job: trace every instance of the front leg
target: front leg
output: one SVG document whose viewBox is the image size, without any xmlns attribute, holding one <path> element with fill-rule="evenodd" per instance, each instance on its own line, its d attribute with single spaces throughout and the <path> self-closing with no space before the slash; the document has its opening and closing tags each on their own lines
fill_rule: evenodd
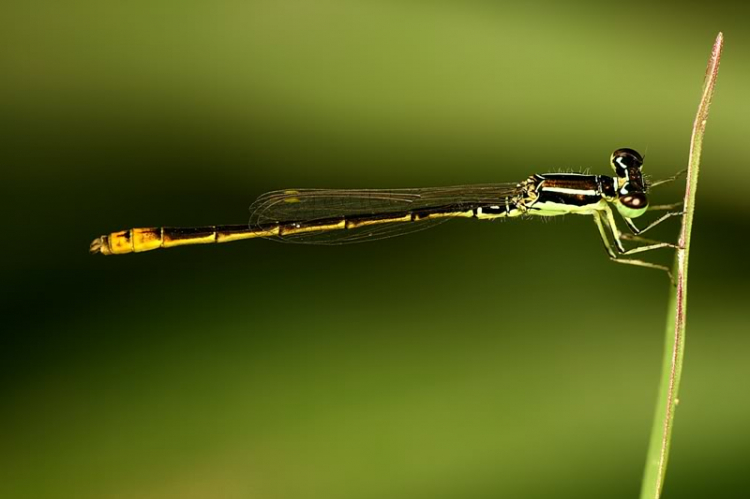
<svg viewBox="0 0 750 499">
<path fill-rule="evenodd" d="M 682 207 L 684 203 L 680 202 L 675 203 L 658 205 L 649 205 L 646 211 L 672 211 Z"/>
<path fill-rule="evenodd" d="M 652 244 L 641 246 L 627 250 L 623 246 L 621 240 L 622 237 L 615 224 L 614 218 L 610 209 L 607 206 L 603 213 L 594 212 L 593 217 L 598 229 L 606 250 L 611 260 L 615 262 L 630 265 L 656 269 L 666 272 L 673 285 L 676 285 L 673 276 L 668 267 L 637 259 L 627 258 L 621 258 L 624 256 L 664 248 L 675 248 L 676 246 L 669 243 L 656 242 Z M 611 243 L 609 236 L 611 236 L 614 244 Z"/>
<path fill-rule="evenodd" d="M 680 178 L 682 176 L 687 173 L 687 168 L 679 171 L 674 175 L 665 179 L 658 180 L 648 184 L 648 189 L 651 189 L 657 186 L 673 182 Z"/>
<path fill-rule="evenodd" d="M 679 216 L 684 214 L 684 212 L 680 211 L 678 212 L 670 212 L 663 215 L 642 229 L 639 229 L 635 224 L 631 218 L 626 217 L 622 217 L 627 225 L 631 232 L 637 236 L 642 234 L 653 228 L 668 219 L 675 216 Z"/>
</svg>

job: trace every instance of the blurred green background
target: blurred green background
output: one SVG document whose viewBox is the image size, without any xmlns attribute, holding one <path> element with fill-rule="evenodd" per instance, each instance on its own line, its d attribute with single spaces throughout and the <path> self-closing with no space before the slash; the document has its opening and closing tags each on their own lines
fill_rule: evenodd
<svg viewBox="0 0 750 499">
<path fill-rule="evenodd" d="M 102 233 L 138 226 L 244 223 L 251 200 L 264 191 L 290 187 L 410 187 L 521 180 L 533 172 L 583 170 L 607 174 L 610 151 L 626 145 L 646 153 L 646 173 L 661 179 L 684 167 L 705 66 L 716 32 L 725 31 L 726 47 L 705 144 L 691 261 L 686 363 L 664 497 L 747 497 L 750 456 L 750 348 L 746 259 L 749 229 L 747 139 L 750 132 L 750 33 L 743 3 L 662 3 L 435 1 L 157 1 L 142 2 L 4 2 L 0 10 L 0 142 L 3 194 L 0 496 L 7 498 L 602 498 L 631 498 L 638 495 L 660 370 L 668 281 L 660 272 L 609 263 L 591 220 L 583 217 L 489 223 L 459 220 L 431 231 L 361 246 L 313 247 L 256 241 L 107 258 L 87 255 L 89 241 Z M 680 183 L 654 191 L 653 203 L 675 202 L 683 189 Z M 654 237 L 674 241 L 678 222 L 669 222 Z M 670 251 L 652 258 L 669 263 Z"/>
</svg>

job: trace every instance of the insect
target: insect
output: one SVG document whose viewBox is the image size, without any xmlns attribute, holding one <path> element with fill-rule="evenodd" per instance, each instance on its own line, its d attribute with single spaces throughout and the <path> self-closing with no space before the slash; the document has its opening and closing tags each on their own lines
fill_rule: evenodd
<svg viewBox="0 0 750 499">
<path fill-rule="evenodd" d="M 671 217 L 683 214 L 678 211 L 670 211 L 640 230 L 633 221 L 650 209 L 674 209 L 674 205 L 649 207 L 647 192 L 650 187 L 675 180 L 677 176 L 647 185 L 642 172 L 643 158 L 636 150 L 622 148 L 613 152 L 610 160 L 615 176 L 568 173 L 533 174 L 522 182 L 407 189 L 294 189 L 269 192 L 260 196 L 250 207 L 251 215 L 249 224 L 174 228 L 169 227 L 137 228 L 115 232 L 97 238 L 90 244 L 90 252 L 111 255 L 134 253 L 186 245 L 221 243 L 256 238 L 268 238 L 288 242 L 331 245 L 372 241 L 426 229 L 455 218 L 473 218 L 481 220 L 535 216 L 554 216 L 572 214 L 592 216 L 608 255 L 615 262 L 669 271 L 668 267 L 628 257 L 635 254 L 662 248 L 677 248 L 674 244 L 644 240 L 638 236 Z M 618 212 L 633 235 L 622 235 L 616 224 L 613 211 Z M 630 249 L 624 249 L 623 238 L 646 243 Z"/>
</svg>

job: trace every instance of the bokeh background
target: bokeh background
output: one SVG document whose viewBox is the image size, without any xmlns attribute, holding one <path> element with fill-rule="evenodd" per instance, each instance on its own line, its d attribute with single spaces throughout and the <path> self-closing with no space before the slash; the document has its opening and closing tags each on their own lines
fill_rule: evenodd
<svg viewBox="0 0 750 499">
<path fill-rule="evenodd" d="M 319 247 L 252 241 L 107 258 L 86 253 L 91 238 L 128 227 L 244 223 L 251 200 L 266 190 L 292 187 L 408 187 L 521 180 L 534 171 L 608 171 L 610 151 L 625 145 L 645 152 L 647 173 L 664 178 L 686 166 L 689 137 L 706 63 L 716 32 L 725 31 L 726 47 L 705 145 L 691 259 L 686 363 L 664 497 L 747 497 L 750 463 L 750 348 L 747 283 L 750 38 L 742 3 L 556 2 L 287 0 L 206 2 L 153 0 L 146 2 L 4 2 L 0 10 L 0 108 L 3 220 L 0 373 L 0 496 L 7 498 L 585 498 L 632 498 L 638 494 L 660 372 L 669 282 L 660 272 L 609 263 L 589 218 L 484 223 L 460 220 L 426 232 L 365 245 Z M 677 201 L 682 182 L 654 191 L 654 203 Z M 666 224 L 654 237 L 675 240 L 677 221 Z M 649 258 L 669 263 L 670 251 Z"/>
</svg>

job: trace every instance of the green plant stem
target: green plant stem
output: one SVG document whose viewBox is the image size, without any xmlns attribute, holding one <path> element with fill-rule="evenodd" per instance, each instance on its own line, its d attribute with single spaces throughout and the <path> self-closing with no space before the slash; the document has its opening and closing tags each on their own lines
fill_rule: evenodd
<svg viewBox="0 0 750 499">
<path fill-rule="evenodd" d="M 668 319 L 666 330 L 666 342 L 659 393 L 649 446 L 641 491 L 641 499 L 658 499 L 662 492 L 666 471 L 675 411 L 677 405 L 684 353 L 689 251 L 701 152 L 706 123 L 718 73 L 723 43 L 723 33 L 718 33 L 706 71 L 701 99 L 695 119 L 691 138 L 683 216 L 679 242 L 680 249 L 676 251 L 673 273 L 676 277 L 676 286 L 671 288 Z"/>
</svg>

